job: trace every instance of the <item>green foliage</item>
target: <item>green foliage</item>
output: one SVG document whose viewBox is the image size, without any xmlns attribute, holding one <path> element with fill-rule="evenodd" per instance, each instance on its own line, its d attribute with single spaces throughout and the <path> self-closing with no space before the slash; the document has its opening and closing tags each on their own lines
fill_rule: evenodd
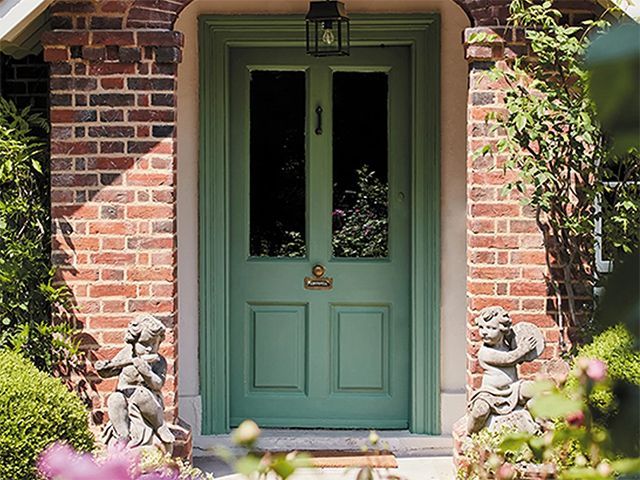
<svg viewBox="0 0 640 480">
<path fill-rule="evenodd" d="M 640 386 L 640 352 L 634 349 L 634 339 L 630 332 L 622 325 L 617 325 L 594 337 L 592 341 L 578 349 L 577 359 L 590 359 L 595 358 L 601 360 L 607 364 L 609 377 L 612 382 L 626 382 L 633 385 Z M 589 397 L 590 405 L 597 411 L 593 413 L 606 417 L 618 410 L 618 406 L 616 402 L 611 382 L 603 383 L 595 385 Z M 568 381 L 568 387 L 573 388 L 578 382 L 577 377 L 573 376 Z"/>
<path fill-rule="evenodd" d="M 334 233 L 332 243 L 334 257 L 386 257 L 388 252 L 388 187 L 376 176 L 376 172 L 372 170 L 365 164 L 357 172 L 357 188 L 354 199 L 345 199 L 333 213 Z"/>
<path fill-rule="evenodd" d="M 477 480 L 485 478 L 490 478 L 486 475 L 495 475 L 497 468 L 505 461 L 512 463 L 532 461 L 533 457 L 531 450 L 524 444 L 511 448 L 505 456 L 504 460 L 501 458 L 497 461 L 496 453 L 503 442 L 512 437 L 517 438 L 518 432 L 508 428 L 505 428 L 495 432 L 484 429 L 477 433 L 471 435 L 468 442 L 463 447 L 463 453 L 465 460 L 465 464 L 457 471 L 457 478 L 461 480 Z"/>
<path fill-rule="evenodd" d="M 536 463 L 543 463 L 549 466 L 550 471 L 557 472 L 560 479 L 596 479 L 600 480 L 616 478 L 621 474 L 640 474 L 640 461 L 636 451 L 632 451 L 629 458 L 622 458 L 608 429 L 594 421 L 591 398 L 601 385 L 608 385 L 612 380 L 603 375 L 605 365 L 600 360 L 584 358 L 576 362 L 574 381 L 559 387 L 552 386 L 547 382 L 533 399 L 530 408 L 532 415 L 539 419 L 548 419 L 554 422 L 547 425 L 546 434 L 539 436 L 518 432 L 506 436 L 497 449 L 508 462 L 507 453 L 528 447 L 533 453 Z M 625 438 L 626 443 L 634 444 L 638 440 L 633 438 Z"/>
<path fill-rule="evenodd" d="M 635 22 L 621 22 L 610 30 L 607 34 L 596 38 L 589 48 L 586 59 L 590 69 L 590 93 L 597 105 L 599 119 L 606 131 L 613 136 L 615 153 L 621 153 L 630 148 L 640 148 L 640 90 L 638 86 L 640 82 L 640 25 Z"/>
<path fill-rule="evenodd" d="M 559 386 L 547 380 L 538 382 L 532 388 L 533 397 L 527 406 L 544 431 L 539 436 L 521 432 L 505 432 L 495 435 L 484 430 L 472 438 L 471 447 L 464 453 L 470 460 L 459 472 L 460 478 L 479 479 L 520 477 L 494 475 L 502 468 L 517 475 L 525 470 L 523 461 L 535 464 L 537 469 L 561 479 L 600 480 L 618 478 L 636 478 L 640 473 L 640 410 L 640 355 L 637 349 L 638 309 L 640 302 L 637 286 L 640 257 L 628 258 L 610 277 L 597 316 L 598 323 L 609 326 L 608 317 L 624 322 L 606 329 L 590 343 L 579 348 L 574 362 L 573 371 L 566 382 L 558 377 Z"/>
<path fill-rule="evenodd" d="M 82 452 L 92 450 L 94 441 L 88 425 L 88 412 L 82 402 L 57 379 L 37 370 L 30 362 L 15 352 L 0 351 L 0 480 L 36 480 L 35 461 L 43 449 L 55 441 L 66 441 Z"/>
<path fill-rule="evenodd" d="M 561 12 L 552 8 L 552 2 L 530 3 L 526 0 L 516 0 L 511 3 L 510 22 L 516 27 L 523 28 L 532 53 L 531 57 L 517 57 L 508 68 L 494 68 L 490 74 L 495 80 L 502 79 L 508 84 L 505 100 L 506 115 L 490 115 L 494 130 L 504 132 L 504 138 L 479 150 L 478 154 L 492 153 L 506 158 L 505 169 L 517 172 L 516 178 L 504 187 L 503 194 L 515 191 L 521 194 L 522 202 L 531 206 L 544 236 L 548 262 L 553 273 L 551 281 L 558 298 L 567 295 L 569 317 L 574 325 L 578 325 L 577 297 L 590 294 L 598 279 L 595 262 L 596 224 L 602 219 L 603 250 L 614 260 L 618 254 L 631 252 L 640 242 L 640 169 L 640 155 L 634 147 L 617 155 L 597 120 L 596 106 L 589 94 L 589 72 L 585 66 L 584 59 L 593 32 L 608 27 L 604 21 L 588 21 L 579 26 L 568 26 L 561 22 Z"/>
<path fill-rule="evenodd" d="M 46 123 L 38 116 L 30 113 L 28 109 L 19 112 L 11 102 L 0 98 L 0 347 L 7 347 L 20 351 L 40 369 L 51 371 L 56 363 L 74 348 L 66 341 L 71 331 L 67 323 L 53 324 L 50 319 L 52 309 L 65 310 L 67 306 L 66 289 L 53 284 L 54 271 L 50 264 L 50 218 L 48 210 L 48 196 L 47 159 L 44 145 L 33 134 L 35 129 L 46 129 Z"/>
</svg>

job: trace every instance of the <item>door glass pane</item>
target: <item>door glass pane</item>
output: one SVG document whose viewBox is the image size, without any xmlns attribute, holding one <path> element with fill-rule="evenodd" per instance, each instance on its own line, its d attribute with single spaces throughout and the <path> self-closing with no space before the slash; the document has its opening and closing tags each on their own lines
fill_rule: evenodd
<svg viewBox="0 0 640 480">
<path fill-rule="evenodd" d="M 288 257 L 302 257 L 306 255 L 305 234 L 305 125 L 306 84 L 304 72 L 281 71 L 255 71 L 251 74 L 250 97 L 250 256 Z"/>
<path fill-rule="evenodd" d="M 336 72 L 333 76 L 333 208 L 332 215 L 333 231 L 332 244 L 334 257 L 387 257 L 388 250 L 388 78 L 386 73 Z"/>
</svg>

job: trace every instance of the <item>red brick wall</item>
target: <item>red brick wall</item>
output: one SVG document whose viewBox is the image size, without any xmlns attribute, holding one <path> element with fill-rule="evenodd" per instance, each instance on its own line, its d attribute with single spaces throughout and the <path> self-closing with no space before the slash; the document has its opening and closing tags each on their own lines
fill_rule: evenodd
<svg viewBox="0 0 640 480">
<path fill-rule="evenodd" d="M 58 266 L 60 279 L 70 287 L 77 310 L 77 319 L 82 323 L 84 344 L 90 359 L 111 358 L 122 345 L 127 322 L 142 312 L 148 312 L 160 318 L 169 329 L 162 352 L 169 362 L 169 372 L 164 390 L 168 419 L 177 417 L 177 364 L 176 159 L 176 67 L 181 58 L 182 35 L 171 30 L 172 23 L 158 22 L 163 6 L 169 6 L 175 15 L 184 2 L 82 1 L 57 1 L 51 8 L 53 31 L 44 35 L 45 57 L 51 68 L 51 186 L 53 246 L 53 263 Z M 99 396 L 95 402 L 95 408 L 104 410 L 106 394 L 115 388 L 114 379 L 98 383 Z M 150 21 L 147 29 L 141 29 L 145 17 Z"/>
<path fill-rule="evenodd" d="M 567 332 L 563 324 L 563 311 L 559 315 L 555 295 L 549 295 L 548 276 L 543 239 L 531 207 L 521 205 L 519 194 L 500 195 L 503 185 L 515 176 L 514 172 L 503 172 L 504 156 L 479 156 L 474 153 L 480 148 L 498 141 L 500 133 L 491 130 L 491 122 L 486 121 L 487 114 L 504 112 L 504 92 L 507 86 L 503 81 L 492 81 L 486 73 L 495 65 L 502 69 L 508 68 L 510 58 L 527 54 L 523 31 L 502 27 L 473 27 L 465 31 L 465 47 L 469 68 L 467 160 L 467 321 L 467 383 L 468 389 L 478 388 L 483 373 L 478 364 L 476 355 L 481 343 L 474 321 L 481 309 L 494 305 L 501 306 L 510 312 L 513 322 L 526 321 L 538 325 L 543 331 L 547 344 L 545 351 L 537 361 L 519 366 L 522 376 L 535 376 L 545 360 L 559 355 L 566 346 Z M 590 2 L 564 2 L 559 3 L 567 22 L 575 23 L 594 16 L 592 12 L 601 9 Z M 494 39 L 481 43 L 468 44 L 468 40 L 475 31 L 489 33 Z"/>
<path fill-rule="evenodd" d="M 476 353 L 481 344 L 474 320 L 480 310 L 488 306 L 500 305 L 510 312 L 513 322 L 528 321 L 541 327 L 548 343 L 542 359 L 557 355 L 560 336 L 552 311 L 548 311 L 545 252 L 542 237 L 529 207 L 522 206 L 517 195 L 501 196 L 501 189 L 508 179 L 513 178 L 513 172 L 504 173 L 502 168 L 505 158 L 501 156 L 477 156 L 473 153 L 485 145 L 497 142 L 498 134 L 490 132 L 490 123 L 485 122 L 486 114 L 503 111 L 503 95 L 506 85 L 489 79 L 486 73 L 495 63 L 501 68 L 507 68 L 506 58 L 526 52 L 526 46 L 522 43 L 521 32 L 495 28 L 477 28 L 465 31 L 466 40 L 474 32 L 497 33 L 499 40 L 490 43 L 466 45 L 466 54 L 470 64 L 468 103 L 467 220 L 467 236 L 468 352 L 468 388 L 478 388 L 482 372 L 477 362 Z M 521 375 L 534 374 L 540 367 L 540 361 L 521 366 Z"/>
</svg>

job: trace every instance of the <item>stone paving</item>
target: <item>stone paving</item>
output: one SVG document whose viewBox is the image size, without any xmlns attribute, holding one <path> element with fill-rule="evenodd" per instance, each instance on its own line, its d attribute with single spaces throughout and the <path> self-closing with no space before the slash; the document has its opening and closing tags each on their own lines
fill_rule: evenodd
<svg viewBox="0 0 640 480">
<path fill-rule="evenodd" d="M 405 480 L 453 480 L 455 476 L 451 457 L 416 457 L 412 458 L 398 458 L 398 468 L 386 470 L 390 474 L 398 476 Z M 356 478 L 357 469 L 348 470 L 337 468 L 326 469 L 302 470 L 290 479 L 295 480 L 352 480 Z M 232 474 L 232 469 L 218 459 L 211 457 L 197 457 L 193 459 L 195 465 L 203 470 L 214 474 L 218 480 L 240 480 L 245 477 Z M 385 471 L 380 469 L 381 479 L 385 478 Z"/>
</svg>

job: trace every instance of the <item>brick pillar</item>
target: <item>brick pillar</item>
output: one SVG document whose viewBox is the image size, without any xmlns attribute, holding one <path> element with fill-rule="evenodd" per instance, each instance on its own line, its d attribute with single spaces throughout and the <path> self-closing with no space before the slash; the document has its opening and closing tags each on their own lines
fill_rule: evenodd
<svg viewBox="0 0 640 480">
<path fill-rule="evenodd" d="M 51 196 L 53 243 L 52 261 L 59 269 L 59 278 L 70 287 L 84 333 L 84 347 L 89 350 L 89 359 L 110 358 L 121 348 L 127 323 L 141 312 L 148 312 L 160 318 L 169 330 L 161 351 L 170 365 L 164 390 L 167 418 L 172 421 L 177 418 L 177 358 L 176 151 L 176 82 L 177 64 L 181 59 L 182 34 L 166 29 L 143 29 L 139 11 L 137 27 L 128 27 L 126 20 L 132 1 L 57 1 L 51 8 L 53 31 L 44 35 L 45 59 L 51 65 Z M 98 383 L 97 410 L 105 410 L 105 394 L 113 391 L 116 381 L 112 379 Z M 153 19 L 154 10 L 147 13 Z"/>
<path fill-rule="evenodd" d="M 465 40 L 474 32 L 497 34 L 498 39 L 481 44 L 466 44 L 466 56 L 469 62 L 467 193 L 467 261 L 468 267 L 467 286 L 468 300 L 467 359 L 468 388 L 474 389 L 479 386 L 482 372 L 475 357 L 481 342 L 473 320 L 484 307 L 495 305 L 504 307 L 511 315 L 514 322 L 527 321 L 536 324 L 543 330 L 548 345 L 540 360 L 522 365 L 519 372 L 525 377 L 539 372 L 542 360 L 559 355 L 560 332 L 556 322 L 553 301 L 547 294 L 545 251 L 542 237 L 530 208 L 520 204 L 518 195 L 501 196 L 501 188 L 515 172 L 503 172 L 504 157 L 475 156 L 474 152 L 488 143 L 495 143 L 499 137 L 497 133 L 491 133 L 485 118 L 488 113 L 502 111 L 506 83 L 491 81 L 485 72 L 495 65 L 501 68 L 508 68 L 508 58 L 526 53 L 526 46 L 522 40 L 522 32 L 498 27 L 476 27 L 465 30 Z"/>
</svg>

